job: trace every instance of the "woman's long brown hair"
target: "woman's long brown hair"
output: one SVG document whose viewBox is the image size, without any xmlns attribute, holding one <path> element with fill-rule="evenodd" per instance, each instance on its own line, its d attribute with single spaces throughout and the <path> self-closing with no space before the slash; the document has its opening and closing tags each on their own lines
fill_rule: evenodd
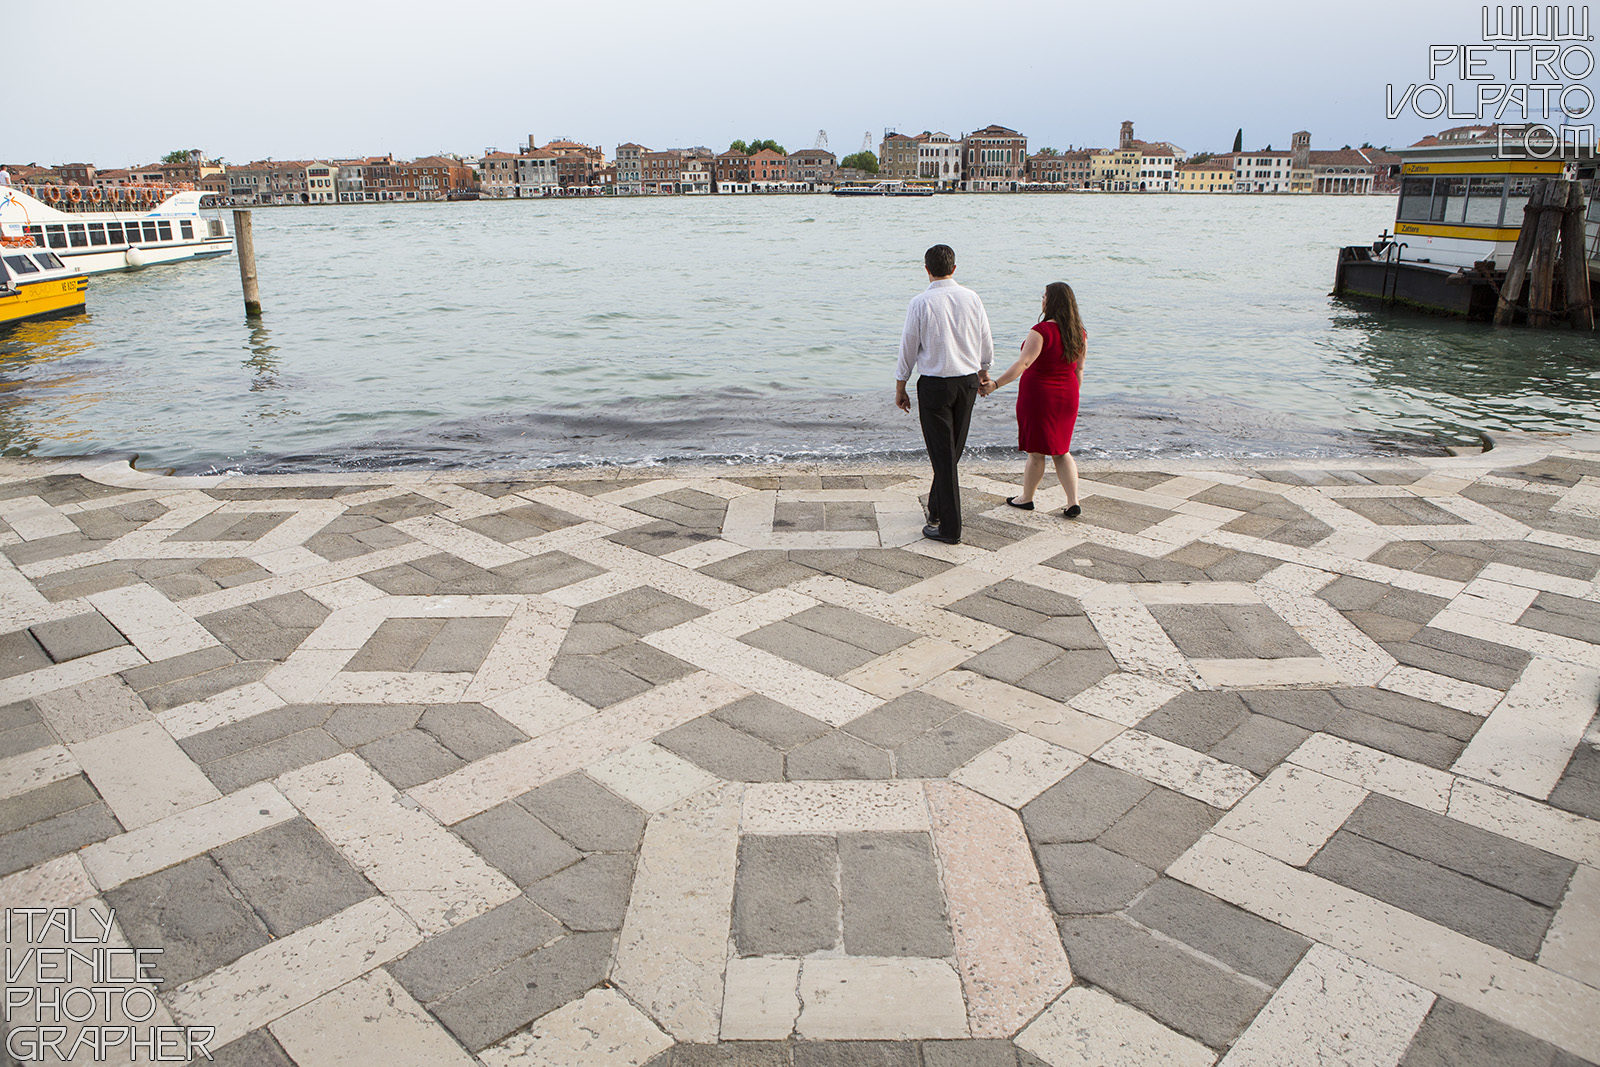
<svg viewBox="0 0 1600 1067">
<path fill-rule="evenodd" d="M 1084 329 L 1075 295 L 1071 287 L 1066 282 L 1054 282 L 1047 285 L 1044 294 L 1044 307 L 1041 321 L 1053 321 L 1058 325 L 1066 361 L 1074 364 L 1083 360 L 1086 351 Z"/>
</svg>

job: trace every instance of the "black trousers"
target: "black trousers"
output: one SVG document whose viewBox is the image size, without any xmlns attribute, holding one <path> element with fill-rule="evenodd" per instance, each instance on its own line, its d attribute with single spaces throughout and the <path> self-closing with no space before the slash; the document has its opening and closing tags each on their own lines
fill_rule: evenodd
<svg viewBox="0 0 1600 1067">
<path fill-rule="evenodd" d="M 933 473 L 929 502 L 930 523 L 938 525 L 941 535 L 958 539 L 962 531 L 957 466 L 966 444 L 973 407 L 978 393 L 978 376 L 973 374 L 956 377 L 919 376 L 916 382 L 919 418 Z"/>
</svg>

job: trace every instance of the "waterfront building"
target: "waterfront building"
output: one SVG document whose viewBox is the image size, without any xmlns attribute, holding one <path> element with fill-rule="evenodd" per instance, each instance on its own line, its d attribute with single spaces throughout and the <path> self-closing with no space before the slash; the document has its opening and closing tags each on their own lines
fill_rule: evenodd
<svg viewBox="0 0 1600 1067">
<path fill-rule="evenodd" d="M 824 149 L 802 149 L 788 155 L 788 170 L 787 179 L 791 182 L 803 183 L 813 186 L 830 186 L 836 181 L 837 160 L 833 153 Z"/>
<path fill-rule="evenodd" d="M 1027 138 L 1019 132 L 999 125 L 991 125 L 965 135 L 962 140 L 963 169 L 965 188 L 971 191 L 1012 191 L 1026 178 Z"/>
<path fill-rule="evenodd" d="M 111 170 L 97 170 L 94 176 L 94 185 L 102 190 L 106 190 L 131 184 L 131 172 L 126 169 L 113 169 Z M 13 182 L 22 183 L 28 179 L 18 177 L 17 171 L 12 169 Z M 226 176 L 222 175 L 224 183 L 226 185 Z"/>
<path fill-rule="evenodd" d="M 641 155 L 650 150 L 637 143 L 628 142 L 616 146 L 615 153 L 617 178 L 616 187 L 618 193 L 629 195 L 636 195 L 642 192 Z"/>
<path fill-rule="evenodd" d="M 1048 154 L 1040 153 L 1028 156 L 1025 176 L 1029 183 L 1040 184 L 1065 185 L 1065 161 L 1061 154 L 1052 152 Z"/>
<path fill-rule="evenodd" d="M 684 156 L 679 170 L 678 191 L 684 194 L 709 194 L 712 190 L 714 159 L 709 153 L 703 155 L 695 151 L 689 151 Z"/>
<path fill-rule="evenodd" d="M 665 150 L 654 152 L 641 153 L 642 187 L 644 193 L 652 195 L 669 195 L 677 193 L 684 155 L 683 150 Z"/>
<path fill-rule="evenodd" d="M 317 161 L 308 164 L 305 169 L 305 187 L 304 202 L 309 203 L 331 204 L 337 202 L 337 178 L 339 168 L 334 163 Z"/>
<path fill-rule="evenodd" d="M 491 151 L 486 152 L 479 162 L 478 168 L 480 193 L 486 198 L 499 199 L 514 198 L 517 192 L 517 167 L 518 153 Z"/>
<path fill-rule="evenodd" d="M 1293 176 L 1293 164 L 1292 153 L 1287 151 L 1259 150 L 1254 152 L 1241 153 L 1235 156 L 1235 177 L 1236 191 L 1249 193 L 1288 192 Z"/>
<path fill-rule="evenodd" d="M 219 169 L 219 173 L 209 174 L 194 184 L 199 192 L 212 194 L 213 198 L 205 202 L 210 206 L 227 206 L 231 204 L 231 190 L 230 181 L 225 171 Z"/>
<path fill-rule="evenodd" d="M 1233 193 L 1236 187 L 1234 162 L 1232 155 L 1223 155 L 1200 162 L 1177 164 L 1173 190 L 1185 193 Z"/>
<path fill-rule="evenodd" d="M 560 187 L 558 171 L 558 158 L 554 153 L 538 148 L 518 153 L 514 164 L 516 195 L 521 198 L 535 198 L 549 195 Z"/>
<path fill-rule="evenodd" d="M 430 156 L 421 158 L 399 167 L 404 177 L 411 179 L 406 191 L 414 191 L 415 195 L 406 198 L 427 201 L 445 200 L 454 192 L 476 191 L 476 183 L 471 169 L 458 159 L 445 156 Z"/>
<path fill-rule="evenodd" d="M 1093 185 L 1105 191 L 1121 192 L 1136 191 L 1142 155 L 1139 149 L 1134 147 L 1103 149 L 1091 152 L 1091 180 Z"/>
<path fill-rule="evenodd" d="M 938 188 L 949 189 L 959 187 L 962 181 L 963 144 L 946 133 L 925 131 L 917 137 L 917 179 L 936 182 Z"/>
<path fill-rule="evenodd" d="M 752 182 L 771 183 L 788 181 L 788 164 L 786 156 L 771 149 L 762 149 L 749 155 L 749 160 Z"/>
<path fill-rule="evenodd" d="M 905 180 L 919 177 L 919 160 L 920 139 L 896 132 L 887 132 L 880 143 L 878 177 L 887 180 Z"/>
<path fill-rule="evenodd" d="M 75 184 L 86 188 L 97 185 L 95 180 L 96 170 L 93 164 L 85 163 L 60 164 L 55 168 L 61 183 L 69 185 Z"/>
<path fill-rule="evenodd" d="M 603 149 L 597 146 L 590 146 L 567 140 L 554 140 L 542 146 L 542 150 L 551 152 L 557 157 L 557 170 L 561 187 L 584 186 L 591 184 L 594 177 L 605 164 Z"/>
<path fill-rule="evenodd" d="M 736 151 L 731 148 L 715 157 L 713 174 L 716 192 L 724 192 L 733 191 L 732 187 L 742 185 L 747 187 L 751 181 L 751 167 L 748 153 Z"/>
</svg>

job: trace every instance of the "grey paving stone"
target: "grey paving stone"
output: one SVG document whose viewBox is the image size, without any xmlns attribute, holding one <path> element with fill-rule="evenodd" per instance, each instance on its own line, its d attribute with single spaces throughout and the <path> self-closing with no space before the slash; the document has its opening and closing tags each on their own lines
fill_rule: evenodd
<svg viewBox="0 0 1600 1067">
<path fill-rule="evenodd" d="M 296 818 L 215 849 L 211 854 L 222 871 L 250 904 L 274 937 L 281 937 L 327 917 L 374 894 L 376 890 L 304 818 Z"/>
<path fill-rule="evenodd" d="M 992 1039 L 973 1040 L 943 1040 L 922 1042 L 923 1067 L 1014 1067 L 1018 1064 L 1017 1049 L 1007 1041 Z"/>
<path fill-rule="evenodd" d="M 269 1031 L 264 1029 L 253 1031 L 220 1048 L 214 1049 L 211 1059 L 202 1058 L 191 1062 L 191 1067 L 199 1067 L 204 1064 L 214 1067 L 295 1067 L 293 1062 Z"/>
<path fill-rule="evenodd" d="M 1568 1057 L 1554 1046 L 1508 1026 L 1449 999 L 1440 997 L 1434 1003 L 1409 1045 L 1398 1067 L 1561 1067 L 1578 1062 L 1575 1057 Z"/>
<path fill-rule="evenodd" d="M 151 712 L 157 712 L 207 698 L 260 680 L 279 664 L 269 661 L 244 661 L 230 664 L 150 688 L 137 690 Z M 231 657 L 232 653 L 225 649 L 218 649 Z"/>
<path fill-rule="evenodd" d="M 202 765 L 202 769 L 220 791 L 226 793 L 339 754 L 345 749 L 321 728 L 313 728 L 288 735 L 259 746 Z"/>
<path fill-rule="evenodd" d="M 46 819 L 96 803 L 100 797 L 81 773 L 61 780 L 0 801 L 0 836 Z"/>
<path fill-rule="evenodd" d="M 1465 875 L 1547 907 L 1559 905 L 1575 869 L 1574 862 L 1539 849 L 1375 793 L 1368 796 L 1345 823 L 1344 830 Z"/>
<path fill-rule="evenodd" d="M 699 568 L 701 573 L 739 586 L 755 593 L 767 592 L 816 575 L 816 570 L 790 561 L 785 552 L 774 550 L 754 550 Z"/>
<path fill-rule="evenodd" d="M 1201 802 L 1157 786 L 1097 839 L 1097 843 L 1156 870 L 1163 871 L 1205 833 L 1220 816 L 1220 812 Z"/>
<path fill-rule="evenodd" d="M 450 773 L 465 765 L 465 761 L 443 746 L 430 734 L 418 728 L 388 735 L 359 748 L 357 752 L 397 789 L 404 790 Z"/>
<path fill-rule="evenodd" d="M 1029 675 L 1062 656 L 1062 650 L 1053 644 L 1033 638 L 1013 635 L 962 664 L 963 668 L 1015 685 Z"/>
<path fill-rule="evenodd" d="M 846 833 L 838 837 L 838 856 L 843 912 L 844 949 L 848 955 L 863 956 L 948 957 L 955 952 L 930 837 L 921 833 Z"/>
<path fill-rule="evenodd" d="M 886 654 L 899 648 L 920 636 L 917 632 L 889 624 L 854 611 L 830 605 L 819 605 L 798 613 L 787 620 L 792 624 L 835 639 L 844 641 L 876 655 Z"/>
<path fill-rule="evenodd" d="M 1311 872 L 1529 960 L 1535 958 L 1554 912 L 1502 890 L 1341 829 L 1328 841 L 1307 866 Z"/>
<path fill-rule="evenodd" d="M 1545 591 L 1540 593 L 1517 621 L 1518 625 L 1564 636 L 1591 644 L 1600 644 L 1600 604 Z"/>
<path fill-rule="evenodd" d="M 510 581 L 514 592 L 525 594 L 543 594 L 604 573 L 602 569 L 560 551 L 544 553 L 526 560 L 517 560 L 494 568 L 493 573 Z"/>
<path fill-rule="evenodd" d="M 1144 718 L 1139 724 L 1141 730 L 1202 752 L 1208 751 L 1247 720 L 1251 715 L 1238 693 L 1213 691 L 1209 692 L 1184 692 Z"/>
<path fill-rule="evenodd" d="M 41 718 L 33 701 L 20 701 L 15 703 L 0 706 L 0 730 L 8 730 L 24 725 L 40 722 Z"/>
<path fill-rule="evenodd" d="M 412 670 L 433 641 L 441 632 L 447 620 L 436 618 L 391 618 L 383 621 L 346 666 L 346 670 L 354 672 L 399 672 Z"/>
<path fill-rule="evenodd" d="M 576 622 L 608 622 L 641 636 L 691 620 L 705 614 L 704 609 L 650 586 L 641 586 L 587 605 L 579 609 L 575 617 Z"/>
<path fill-rule="evenodd" d="M 1312 942 L 1307 939 L 1181 882 L 1164 877 L 1155 883 L 1128 909 L 1128 915 L 1140 923 L 1176 939 L 1246 975 L 1275 986 L 1288 976 Z"/>
<path fill-rule="evenodd" d="M 560 650 L 562 654 L 583 655 L 600 655 L 632 642 L 636 639 L 634 634 L 608 622 L 573 623 L 562 642 Z"/>
<path fill-rule="evenodd" d="M 8 678 L 50 666 L 53 662 L 29 630 L 22 630 L 0 636 L 0 678 Z"/>
<path fill-rule="evenodd" d="M 32 722 L 0 732 L 0 760 L 54 744 L 57 740 L 55 734 L 42 722 Z"/>
<path fill-rule="evenodd" d="M 1549 797 L 1549 801 L 1553 806 L 1594 819 L 1600 819 L 1600 748 L 1587 743 L 1580 743 L 1575 749 L 1566 769 Z"/>
<path fill-rule="evenodd" d="M 1052 910 L 1063 915 L 1095 914 L 1115 911 L 1124 907 L 1157 878 L 1157 871 L 1092 843 L 1039 844 L 1035 850 L 1042 879 Z"/>
<path fill-rule="evenodd" d="M 830 730 L 827 724 L 764 696 L 753 694 L 711 712 L 714 717 L 783 751 L 787 751 L 805 742 L 821 736 Z"/>
<path fill-rule="evenodd" d="M 1505 690 L 1514 684 L 1528 658 L 1526 653 L 1485 642 L 1466 644 L 1439 637 L 1442 632 L 1422 628 L 1407 642 L 1384 644 L 1384 648 L 1401 664 L 1429 671 L 1483 686 Z M 1440 648 L 1441 643 L 1453 647 Z M 1510 661 L 1514 665 L 1493 660 Z"/>
<path fill-rule="evenodd" d="M 768 836 L 746 835 L 739 844 L 733 915 L 734 950 L 740 955 L 802 955 L 837 947 L 840 939 L 840 904 L 837 849 L 834 837 L 803 835 Z"/>
<path fill-rule="evenodd" d="M 1441 769 L 1449 768 L 1465 748 L 1465 742 L 1445 734 L 1416 729 L 1389 719 L 1346 710 L 1327 726 L 1327 732 L 1357 743 L 1392 753 L 1408 759 Z"/>
<path fill-rule="evenodd" d="M 419 719 L 418 726 L 463 760 L 472 762 L 508 748 L 528 739 L 526 735 L 489 709 L 478 703 L 462 703 L 430 707 Z"/>
<path fill-rule="evenodd" d="M 85 614 L 34 625 L 30 632 L 54 662 L 60 663 L 126 644 L 124 636 L 97 611 Z"/>
<path fill-rule="evenodd" d="M 1108 652 L 1099 649 L 1063 651 L 1054 661 L 1028 674 L 1016 683 L 1020 687 L 1052 699 L 1064 702 L 1093 686 L 1117 670 L 1116 662 Z"/>
<path fill-rule="evenodd" d="M 1140 777 L 1089 760 L 1021 809 L 1021 816 L 1030 839 L 1036 846 L 1050 843 L 1091 841 L 1110 827 L 1155 787 Z"/>
<path fill-rule="evenodd" d="M 527 895 L 572 931 L 617 930 L 621 927 L 629 899 L 634 868 L 634 856 L 627 854 L 595 853 L 529 886 Z"/>
<path fill-rule="evenodd" d="M 429 1006 L 437 1018 L 469 1049 L 476 1052 L 588 991 L 606 978 L 613 944 L 612 933 L 580 933 L 568 935 L 450 994 Z"/>
<path fill-rule="evenodd" d="M 838 677 L 875 658 L 874 654 L 844 641 L 784 621 L 765 626 L 739 638 L 753 647 L 763 649 L 791 662 L 832 677 Z"/>
<path fill-rule="evenodd" d="M 52 603 L 78 598 L 136 583 L 140 579 L 126 562 L 118 561 L 79 569 L 39 578 L 33 581 L 34 587 Z"/>
<path fill-rule="evenodd" d="M 596 708 L 605 708 L 651 689 L 651 684 L 608 661 L 604 656 L 560 655 L 550 671 L 548 678 L 554 684 Z"/>
<path fill-rule="evenodd" d="M 885 779 L 893 776 L 889 752 L 871 745 L 841 730 L 837 730 L 794 748 L 785 757 L 786 777 L 791 780 Z"/>
<path fill-rule="evenodd" d="M 941 778 L 1011 735 L 1014 731 L 986 719 L 962 712 L 918 737 L 899 746 L 894 752 L 896 775 L 902 778 Z"/>
<path fill-rule="evenodd" d="M 1260 605 L 1222 605 L 1156 604 L 1150 608 L 1152 614 L 1182 651 L 1194 658 L 1274 658 L 1310 656 L 1316 653 L 1291 627 L 1267 607 Z"/>
<path fill-rule="evenodd" d="M 490 863 L 497 867 L 520 886 L 527 887 L 580 860 L 583 855 L 518 804 L 507 802 L 458 823 L 453 829 Z"/>
<path fill-rule="evenodd" d="M 824 518 L 823 529 L 833 531 L 872 531 L 878 529 L 876 512 L 872 502 L 860 502 L 838 501 L 824 503 Z"/>
<path fill-rule="evenodd" d="M 475 672 L 482 663 L 505 625 L 505 619 L 496 617 L 449 618 L 415 664 L 413 669 L 426 672 Z"/>
<path fill-rule="evenodd" d="M 797 1042 L 792 1047 L 794 1067 L 920 1067 L 920 1048 L 917 1042 L 861 1041 L 836 1041 L 832 1042 Z"/>
<path fill-rule="evenodd" d="M 1062 938 L 1076 978 L 1093 983 L 1170 1027 L 1217 1049 L 1232 1042 L 1267 1002 L 1272 991 L 1155 936 L 1121 916 L 1064 917 L 1059 923 Z"/>
<path fill-rule="evenodd" d="M 1448 736 L 1460 741 L 1469 741 L 1483 722 L 1482 718 L 1414 697 L 1378 689 L 1333 689 L 1332 696 L 1343 707 L 1367 715 L 1379 717 L 1415 729 Z"/>
<path fill-rule="evenodd" d="M 415 727 L 425 709 L 419 705 L 352 704 L 336 706 L 323 725 L 324 729 L 341 744 L 351 748 L 357 748 L 377 740 Z"/>
<path fill-rule="evenodd" d="M 1021 631 L 1024 635 L 1048 642 L 1064 649 L 1104 649 L 1104 643 L 1087 616 L 1058 616 L 1048 618 Z"/>
<path fill-rule="evenodd" d="M 1309 730 L 1263 715 L 1250 714 L 1242 724 L 1207 751 L 1217 759 L 1243 767 L 1260 776 L 1264 776 L 1279 764 L 1311 734 Z"/>
<path fill-rule="evenodd" d="M 919 691 L 912 691 L 890 700 L 841 727 L 846 732 L 881 748 L 895 748 L 922 735 L 931 729 L 955 717 L 961 710 L 954 705 Z"/>
<path fill-rule="evenodd" d="M 687 663 L 642 641 L 637 640 L 612 651 L 604 658 L 610 663 L 626 671 L 650 685 L 660 685 L 693 674 L 696 668 Z"/>
<path fill-rule="evenodd" d="M 629 853 L 637 851 L 647 818 L 642 809 L 617 796 L 582 772 L 574 772 L 548 783 L 517 798 L 517 803 L 579 850 Z"/>
<path fill-rule="evenodd" d="M 433 1002 L 553 941 L 564 932 L 559 923 L 525 896 L 520 896 L 424 941 L 389 967 L 395 978 L 419 1003 Z"/>
<path fill-rule="evenodd" d="M 278 623 L 257 605 L 244 605 L 201 617 L 198 621 L 217 639 L 243 659 L 284 661 L 313 631 L 313 626 L 291 627 Z"/>
<path fill-rule="evenodd" d="M 122 832 L 122 827 L 103 803 L 97 802 L 43 818 L 12 832 L 0 835 L 0 877 L 7 875 Z"/>
<path fill-rule="evenodd" d="M 1239 694 L 1252 712 L 1282 721 L 1312 732 L 1328 731 L 1330 726 L 1346 714 L 1346 710 L 1334 700 L 1329 692 L 1322 690 L 1257 690 Z"/>
<path fill-rule="evenodd" d="M 788 1044 L 780 1042 L 756 1042 L 739 1041 L 714 1044 L 687 1044 L 679 1045 L 650 1060 L 645 1067 L 790 1067 L 791 1063 Z"/>
<path fill-rule="evenodd" d="M 154 970 L 170 988 L 206 973 L 266 944 L 272 938 L 268 930 L 209 857 L 200 856 L 110 890 L 105 895 L 131 945 L 162 950 L 154 959 Z"/>
<path fill-rule="evenodd" d="M 780 781 L 784 779 L 784 756 L 778 749 L 708 714 L 658 736 L 655 742 L 727 781 Z"/>
<path fill-rule="evenodd" d="M 793 532 L 816 532 L 824 529 L 825 511 L 821 501 L 791 501 L 779 500 L 775 505 L 773 519 L 773 530 L 785 530 Z"/>
</svg>

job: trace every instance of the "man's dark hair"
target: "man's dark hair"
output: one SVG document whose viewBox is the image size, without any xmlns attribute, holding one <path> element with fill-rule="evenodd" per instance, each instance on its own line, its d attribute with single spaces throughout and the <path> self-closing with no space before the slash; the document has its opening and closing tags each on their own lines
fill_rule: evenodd
<svg viewBox="0 0 1600 1067">
<path fill-rule="evenodd" d="M 936 278 L 947 277 L 953 274 L 956 264 L 954 251 L 949 245 L 939 244 L 928 248 L 924 257 L 925 267 L 929 274 Z"/>
</svg>

